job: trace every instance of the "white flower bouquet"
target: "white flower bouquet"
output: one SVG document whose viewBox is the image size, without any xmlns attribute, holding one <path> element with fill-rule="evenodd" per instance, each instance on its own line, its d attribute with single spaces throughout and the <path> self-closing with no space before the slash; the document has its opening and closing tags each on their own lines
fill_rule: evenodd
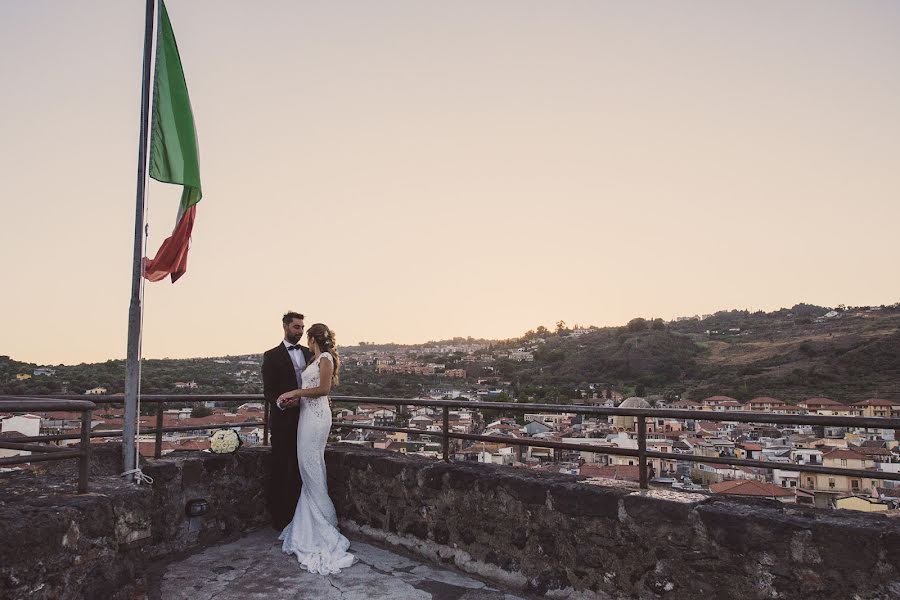
<svg viewBox="0 0 900 600">
<path fill-rule="evenodd" d="M 233 453 L 242 445 L 242 441 L 235 431 L 230 429 L 219 429 L 210 436 L 210 448 L 211 452 L 219 454 Z"/>
</svg>

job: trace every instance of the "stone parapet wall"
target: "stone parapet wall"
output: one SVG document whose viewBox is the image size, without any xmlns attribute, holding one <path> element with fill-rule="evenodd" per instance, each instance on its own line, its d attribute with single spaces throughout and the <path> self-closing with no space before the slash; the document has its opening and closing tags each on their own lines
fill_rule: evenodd
<svg viewBox="0 0 900 600">
<path fill-rule="evenodd" d="M 451 562 L 464 569 L 531 592 L 557 596 L 691 600 L 698 598 L 900 599 L 900 519 L 882 515 L 808 509 L 765 500 L 744 501 L 665 491 L 640 492 L 577 483 L 574 476 L 538 474 L 524 469 L 481 464 L 443 463 L 394 453 L 339 446 L 326 452 L 330 490 L 343 525 L 407 548 L 433 560 Z"/>
<path fill-rule="evenodd" d="M 568 475 L 552 475 L 493 465 L 440 462 L 351 446 L 337 446 L 326 449 L 330 492 L 344 528 L 402 546 L 433 561 L 450 563 L 501 583 L 505 587 L 551 596 L 606 599 L 795 598 L 883 600 L 900 598 L 900 520 L 892 516 L 808 509 L 766 501 L 739 501 L 660 491 L 643 492 L 587 485 Z M 164 560 L 268 523 L 264 496 L 269 459 L 268 448 L 246 448 L 231 456 L 183 453 L 146 463 L 145 472 L 155 479 L 151 486 L 127 484 L 112 475 L 121 463 L 116 447 L 96 450 L 89 495 L 74 495 L 74 474 L 56 471 L 44 477 L 26 473 L 0 475 L 0 599 L 130 599 L 153 560 Z M 184 514 L 186 501 L 197 498 L 210 501 L 209 515 L 191 519 Z"/>
<path fill-rule="evenodd" d="M 154 479 L 152 485 L 132 485 L 113 475 L 121 465 L 121 444 L 105 444 L 93 450 L 90 494 L 75 495 L 72 461 L 54 463 L 44 477 L 28 473 L 8 473 L 0 478 L 0 598 L 37 600 L 102 599 L 130 598 L 150 563 L 268 523 L 264 494 L 269 458 L 268 448 L 243 449 L 235 455 L 219 456 L 206 453 L 177 453 L 142 465 L 145 473 Z M 211 504 L 208 515 L 189 519 L 184 511 L 188 499 L 204 498 Z"/>
</svg>

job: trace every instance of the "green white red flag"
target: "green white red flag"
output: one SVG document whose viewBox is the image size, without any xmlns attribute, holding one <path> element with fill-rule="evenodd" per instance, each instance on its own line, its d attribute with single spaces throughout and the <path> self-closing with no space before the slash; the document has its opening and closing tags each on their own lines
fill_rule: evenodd
<svg viewBox="0 0 900 600">
<path fill-rule="evenodd" d="M 154 258 L 144 258 L 143 276 L 150 281 L 159 281 L 170 275 L 173 283 L 186 272 L 188 251 L 198 203 L 202 196 L 199 168 L 199 160 L 196 130 L 181 61 L 171 24 L 163 0 L 159 0 L 159 16 L 157 26 L 156 64 L 153 82 L 153 107 L 151 127 L 149 175 L 157 181 L 183 185 L 183 190 L 173 234 L 163 242 Z"/>
</svg>

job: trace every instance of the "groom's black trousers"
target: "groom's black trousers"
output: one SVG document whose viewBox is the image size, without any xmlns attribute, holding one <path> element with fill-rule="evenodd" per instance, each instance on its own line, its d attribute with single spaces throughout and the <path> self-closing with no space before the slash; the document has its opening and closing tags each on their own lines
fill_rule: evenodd
<svg viewBox="0 0 900 600">
<path fill-rule="evenodd" d="M 301 483 L 297 453 L 296 428 L 281 428 L 271 430 L 271 467 L 268 491 L 268 506 L 272 521 L 273 528 L 280 531 L 292 520 L 301 490 Z"/>
</svg>

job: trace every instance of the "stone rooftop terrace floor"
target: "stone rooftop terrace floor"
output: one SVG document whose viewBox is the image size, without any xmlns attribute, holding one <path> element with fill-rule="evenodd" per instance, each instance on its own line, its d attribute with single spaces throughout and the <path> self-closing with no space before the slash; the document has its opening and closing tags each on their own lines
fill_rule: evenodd
<svg viewBox="0 0 900 600">
<path fill-rule="evenodd" d="M 258 529 L 235 541 L 206 548 L 188 557 L 165 565 L 148 586 L 148 599 L 181 600 L 215 599 L 220 600 L 278 599 L 282 598 L 337 600 L 392 599 L 433 600 L 524 600 L 531 596 L 510 594 L 469 575 L 403 555 L 358 536 L 350 536 L 352 552 L 359 561 L 337 575 L 325 576 L 309 573 L 300 567 L 295 558 L 283 553 L 275 531 L 268 529 Z"/>
</svg>

